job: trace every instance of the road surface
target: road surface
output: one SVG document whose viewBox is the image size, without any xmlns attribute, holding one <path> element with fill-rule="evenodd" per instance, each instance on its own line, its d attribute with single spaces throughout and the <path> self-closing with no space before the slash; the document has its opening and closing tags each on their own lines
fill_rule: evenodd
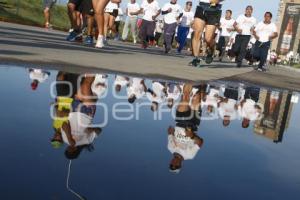
<svg viewBox="0 0 300 200">
<path fill-rule="evenodd" d="M 273 68 L 267 73 L 254 72 L 252 67 L 236 68 L 234 64 L 229 62 L 225 63 L 214 62 L 213 64 L 199 68 L 194 68 L 187 65 L 191 58 L 190 56 L 176 56 L 174 53 L 166 56 L 161 48 L 152 48 L 145 50 L 141 49 L 139 45 L 120 42 L 109 41 L 110 45 L 103 49 L 97 49 L 77 43 L 72 43 L 65 41 L 67 33 L 53 30 L 49 31 L 41 28 L 0 22 L 0 64 L 7 64 L 52 67 L 67 71 L 96 70 L 115 73 L 123 73 L 133 75 L 140 75 L 150 77 L 158 77 L 172 79 L 177 79 L 195 81 L 203 81 L 223 79 L 233 81 L 238 80 L 238 81 L 255 83 L 263 85 L 300 91 L 300 73 L 281 68 Z"/>
</svg>

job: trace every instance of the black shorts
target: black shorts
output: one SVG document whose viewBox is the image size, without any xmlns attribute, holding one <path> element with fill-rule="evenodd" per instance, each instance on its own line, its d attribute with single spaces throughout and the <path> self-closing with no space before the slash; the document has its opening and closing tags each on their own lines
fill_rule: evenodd
<svg viewBox="0 0 300 200">
<path fill-rule="evenodd" d="M 217 5 L 216 7 L 211 7 L 210 4 L 206 3 L 200 3 L 196 10 L 195 17 L 196 18 L 198 18 L 206 22 L 206 25 L 215 25 L 217 26 L 220 22 L 220 21 L 222 14 L 221 5 Z"/>
<path fill-rule="evenodd" d="M 188 128 L 195 132 L 197 132 L 200 124 L 201 112 L 202 114 L 201 110 L 199 111 L 192 111 L 191 109 L 185 112 L 182 112 L 176 111 L 176 126 L 184 128 Z"/>
<path fill-rule="evenodd" d="M 57 96 L 62 97 L 67 97 L 74 98 L 75 94 L 77 93 L 77 89 L 79 74 L 67 73 L 66 73 L 62 76 L 64 77 L 62 81 L 64 82 L 58 81 L 56 84 L 56 88 Z"/>
<path fill-rule="evenodd" d="M 110 14 L 110 15 L 115 17 L 115 19 L 118 15 L 118 9 L 115 9 L 111 12 L 105 12 L 109 14 Z"/>
<path fill-rule="evenodd" d="M 83 1 L 86 1 L 84 0 L 69 0 L 68 3 L 69 4 L 74 4 L 75 5 L 75 9 L 76 11 L 80 11 L 80 5 L 81 5 Z"/>
<path fill-rule="evenodd" d="M 79 7 L 78 11 L 83 14 L 88 15 L 89 15 L 93 16 L 94 14 L 94 10 L 92 2 L 92 0 L 83 0 Z"/>
</svg>

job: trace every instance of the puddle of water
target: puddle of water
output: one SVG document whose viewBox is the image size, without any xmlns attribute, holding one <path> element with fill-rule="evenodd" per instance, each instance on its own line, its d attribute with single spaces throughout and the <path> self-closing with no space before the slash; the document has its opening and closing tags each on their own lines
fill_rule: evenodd
<svg viewBox="0 0 300 200">
<path fill-rule="evenodd" d="M 292 91 L 269 89 L 234 83 L 216 82 L 195 84 L 121 76 L 101 74 L 94 75 L 90 74 L 83 75 L 47 70 L 23 68 L 12 66 L 0 66 L 1 111 L 0 116 L 1 124 L 0 145 L 2 161 L 0 167 L 2 181 L 0 185 L 3 189 L 1 193 L 3 199 L 79 199 L 83 197 L 89 199 L 195 199 L 203 198 L 208 199 L 267 199 L 296 199 L 300 197 L 300 161 L 298 153 L 300 149 L 299 118 L 300 110 L 298 94 Z M 56 139 L 50 143 L 57 131 Z M 69 107 L 73 107 L 73 112 L 69 112 Z M 64 142 L 60 143 L 60 133 Z M 70 94 L 70 98 L 61 98 Z"/>
</svg>

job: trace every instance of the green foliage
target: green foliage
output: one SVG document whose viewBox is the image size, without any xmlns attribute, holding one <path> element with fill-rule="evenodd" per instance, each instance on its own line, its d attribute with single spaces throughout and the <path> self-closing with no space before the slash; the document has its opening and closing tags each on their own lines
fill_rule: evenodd
<svg viewBox="0 0 300 200">
<path fill-rule="evenodd" d="M 5 21 L 12 22 L 29 25 L 40 26 L 44 26 L 43 5 L 43 0 L 0 0 L 0 20 Z M 69 23 L 66 6 L 60 5 L 55 5 L 52 10 L 51 17 L 51 22 L 56 29 L 67 30 L 69 27 Z"/>
</svg>

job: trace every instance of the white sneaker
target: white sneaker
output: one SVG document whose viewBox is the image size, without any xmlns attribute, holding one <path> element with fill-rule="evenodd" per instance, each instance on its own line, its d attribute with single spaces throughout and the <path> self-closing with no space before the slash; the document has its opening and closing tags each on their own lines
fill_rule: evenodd
<svg viewBox="0 0 300 200">
<path fill-rule="evenodd" d="M 102 48 L 106 45 L 104 45 L 104 40 L 103 36 L 99 35 L 95 46 L 97 48 Z"/>
<path fill-rule="evenodd" d="M 136 44 L 138 42 L 134 39 L 133 43 Z"/>
</svg>

